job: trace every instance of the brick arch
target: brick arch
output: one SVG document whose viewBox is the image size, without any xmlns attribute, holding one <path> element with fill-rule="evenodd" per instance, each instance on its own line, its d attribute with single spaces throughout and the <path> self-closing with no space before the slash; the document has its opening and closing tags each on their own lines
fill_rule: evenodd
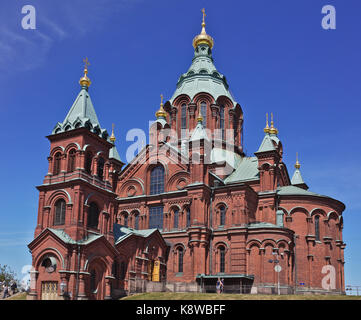
<svg viewBox="0 0 361 320">
<path fill-rule="evenodd" d="M 312 209 L 310 213 L 308 214 L 312 217 L 317 214 L 322 215 L 320 216 L 326 217 L 326 213 L 323 209 L 319 208 L 316 208 Z"/>
<path fill-rule="evenodd" d="M 262 242 L 263 249 L 264 248 L 266 248 L 268 246 L 272 246 L 272 248 L 276 248 L 276 243 L 274 239 L 268 238 L 266 240 L 265 238 Z"/>
<path fill-rule="evenodd" d="M 40 265 L 43 259 L 46 255 L 51 254 L 55 256 L 60 263 L 61 261 L 61 268 L 63 269 L 66 267 L 64 258 L 60 251 L 57 249 L 52 247 L 48 247 L 39 252 L 37 256 L 34 258 L 34 262 L 33 264 L 35 268 L 36 271 L 38 271 Z"/>
<path fill-rule="evenodd" d="M 54 148 L 53 148 L 50 153 L 51 158 L 52 157 L 58 152 L 60 152 L 63 156 L 65 149 L 63 146 L 58 146 Z"/>
<path fill-rule="evenodd" d="M 133 196 L 138 195 L 145 195 L 145 189 L 144 184 L 140 179 L 134 178 L 130 178 L 132 179 L 129 179 L 122 185 L 120 187 L 117 191 L 118 195 L 121 197 L 130 197 L 128 192 L 131 187 L 134 187 L 135 191 L 135 193 L 131 195 Z"/>
<path fill-rule="evenodd" d="M 257 246 L 259 248 L 261 248 L 262 243 L 261 240 L 257 239 L 252 239 L 248 241 L 247 244 L 247 249 L 251 249 L 252 247 Z"/>
<path fill-rule="evenodd" d="M 173 106 L 176 107 L 180 107 L 183 103 L 184 105 L 184 103 L 188 105 L 191 101 L 191 98 L 186 94 L 182 94 L 178 96 L 173 100 Z"/>
<path fill-rule="evenodd" d="M 152 169 L 160 165 L 162 165 L 164 169 L 164 192 L 168 192 L 167 187 L 167 183 L 166 183 L 169 178 L 169 168 L 167 163 L 161 159 L 157 158 L 157 163 L 150 163 L 145 170 L 146 178 L 145 184 L 147 189 L 146 188 L 146 193 L 149 194 L 150 194 L 150 176 Z"/>
<path fill-rule="evenodd" d="M 182 170 L 175 173 L 167 180 L 165 186 L 166 186 L 166 190 L 171 191 L 178 190 L 177 186 L 177 182 L 184 180 L 187 185 L 190 177 L 190 174 L 186 171 Z"/>
<path fill-rule="evenodd" d="M 340 220 L 340 218 L 339 214 L 335 211 L 331 211 L 327 213 L 328 214 L 324 216 L 326 216 L 328 220 L 333 216 L 335 216 L 338 221 Z"/>
<path fill-rule="evenodd" d="M 283 211 L 284 212 L 284 216 L 290 216 L 290 215 L 287 209 L 283 207 L 279 206 L 278 205 L 278 209 Z"/>
<path fill-rule="evenodd" d="M 225 252 L 227 252 L 230 248 L 227 242 L 223 241 L 217 241 L 219 242 L 215 243 L 214 248 L 214 250 L 219 250 L 217 249 L 221 246 L 224 246 L 225 248 Z"/>
<path fill-rule="evenodd" d="M 192 102 L 196 103 L 198 108 L 198 104 L 205 100 L 207 104 L 207 107 L 210 107 L 211 104 L 215 102 L 215 101 L 214 97 L 210 94 L 206 92 L 199 92 L 193 97 Z"/>
<path fill-rule="evenodd" d="M 180 242 L 178 242 L 174 244 L 172 250 L 172 251 L 174 254 L 176 250 L 181 247 L 185 253 L 186 249 L 187 251 L 187 247 L 184 243 Z"/>
<path fill-rule="evenodd" d="M 216 102 L 217 105 L 221 105 L 222 104 L 226 107 L 230 109 L 234 108 L 233 107 L 233 103 L 230 99 L 230 98 L 224 95 L 220 95 L 222 96 L 218 96 Z"/>
<path fill-rule="evenodd" d="M 81 148 L 79 144 L 75 142 L 73 142 L 69 144 L 65 147 L 64 153 L 68 154 L 71 149 L 74 148 L 77 150 L 81 150 Z"/>
<path fill-rule="evenodd" d="M 70 194 L 64 189 L 60 189 L 53 192 L 46 202 L 46 206 L 53 206 L 56 201 L 60 199 L 64 199 L 64 200 L 68 199 L 67 205 L 68 204 L 72 204 L 72 199 Z"/>
<path fill-rule="evenodd" d="M 310 215 L 307 209 L 303 207 L 299 206 L 295 207 L 294 207 L 289 211 L 289 215 L 291 216 L 296 212 L 303 212 L 306 216 L 306 217 L 310 216 Z"/>
</svg>

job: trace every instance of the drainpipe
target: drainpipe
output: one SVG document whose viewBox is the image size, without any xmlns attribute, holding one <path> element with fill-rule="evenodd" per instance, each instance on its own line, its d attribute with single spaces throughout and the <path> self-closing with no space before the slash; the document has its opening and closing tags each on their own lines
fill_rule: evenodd
<svg viewBox="0 0 361 320">
<path fill-rule="evenodd" d="M 211 232 L 209 244 L 209 272 L 211 276 L 213 272 L 212 267 L 212 251 L 213 253 L 212 246 L 213 228 L 213 214 L 212 205 L 214 193 L 214 187 L 211 187 L 211 191 L 210 206 L 210 226 Z"/>
<path fill-rule="evenodd" d="M 77 259 L 78 257 L 77 266 L 77 270 L 76 287 L 76 299 L 78 299 L 79 283 L 80 264 L 80 246 L 78 243 L 77 248 L 78 248 L 77 253 Z"/>
</svg>

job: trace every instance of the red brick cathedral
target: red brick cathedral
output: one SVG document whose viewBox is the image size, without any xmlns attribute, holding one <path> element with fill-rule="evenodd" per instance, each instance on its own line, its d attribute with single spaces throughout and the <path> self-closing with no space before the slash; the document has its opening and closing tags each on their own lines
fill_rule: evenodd
<svg viewBox="0 0 361 320">
<path fill-rule="evenodd" d="M 32 256 L 31 289 L 29 297 L 33 299 L 109 299 L 139 290 L 168 290 L 173 291 L 192 290 L 201 292 L 214 291 L 217 278 L 224 279 L 225 289 L 232 292 L 245 293 L 344 293 L 344 244 L 342 237 L 344 204 L 337 200 L 310 191 L 302 177 L 298 159 L 291 179 L 283 159 L 283 147 L 272 117 L 260 135 L 260 145 L 254 156 L 245 154 L 243 148 L 243 111 L 230 92 L 226 77 L 216 70 L 212 56 L 213 38 L 206 33 L 203 14 L 202 31 L 193 39 L 194 55 L 188 71 L 179 77 L 174 94 L 167 102 L 161 104 L 149 132 L 149 144 L 142 146 L 136 156 L 125 167 L 118 154 L 113 130 L 111 136 L 99 123 L 89 92 L 90 82 L 86 60 L 84 75 L 80 80 L 81 89 L 63 122 L 58 122 L 48 138 L 50 142 L 49 165 L 43 184 L 39 186 L 39 207 L 34 239 L 29 245 Z"/>
</svg>

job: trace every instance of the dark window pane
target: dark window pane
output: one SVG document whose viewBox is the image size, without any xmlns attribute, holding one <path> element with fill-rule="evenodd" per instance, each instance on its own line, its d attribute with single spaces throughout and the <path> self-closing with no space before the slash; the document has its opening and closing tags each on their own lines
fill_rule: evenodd
<svg viewBox="0 0 361 320">
<path fill-rule="evenodd" d="M 319 216 L 315 216 L 315 232 L 316 240 L 320 241 L 318 240 L 320 240 L 319 225 Z"/>
<path fill-rule="evenodd" d="M 54 166 L 53 175 L 58 175 L 60 173 L 61 159 L 61 153 L 59 152 L 57 153 L 56 154 L 54 158 Z"/>
<path fill-rule="evenodd" d="M 206 127 L 207 127 L 207 104 L 204 102 L 202 102 L 201 105 L 201 112 L 203 119 L 203 126 Z"/>
<path fill-rule="evenodd" d="M 225 109 L 223 105 L 221 105 L 220 108 L 220 122 L 221 136 L 222 140 L 224 140 L 225 132 L 225 122 L 224 111 Z"/>
<path fill-rule="evenodd" d="M 97 169 L 97 174 L 98 178 L 102 180 L 103 179 L 104 167 L 104 159 L 100 157 L 98 160 Z"/>
<path fill-rule="evenodd" d="M 179 220 L 179 211 L 177 208 L 174 212 L 174 228 L 176 229 L 178 228 Z"/>
<path fill-rule="evenodd" d="M 66 204 L 64 200 L 62 198 L 55 203 L 55 216 L 54 225 L 61 225 L 65 224 L 65 210 Z"/>
<path fill-rule="evenodd" d="M 136 214 L 135 219 L 135 229 L 138 230 L 139 228 L 139 214 Z"/>
<path fill-rule="evenodd" d="M 186 227 L 189 227 L 191 224 L 191 213 L 189 208 L 187 208 L 186 211 Z"/>
<path fill-rule="evenodd" d="M 96 228 L 98 227 L 99 211 L 98 206 L 93 202 L 92 204 L 91 202 L 88 213 L 88 217 L 87 226 L 91 228 Z"/>
<path fill-rule="evenodd" d="M 176 251 L 178 251 L 178 272 L 183 272 L 183 248 L 180 248 Z"/>
<path fill-rule="evenodd" d="M 222 245 L 219 250 L 220 254 L 220 272 L 223 273 L 225 272 L 225 249 Z"/>
<path fill-rule="evenodd" d="M 221 226 L 225 225 L 225 213 L 226 211 L 224 206 L 221 206 L 220 209 L 220 225 L 223 225 Z"/>
<path fill-rule="evenodd" d="M 150 178 L 150 194 L 156 194 L 163 193 L 164 191 L 164 170 L 163 166 L 157 166 L 151 171 Z"/>
<path fill-rule="evenodd" d="M 163 206 L 158 206 L 154 207 L 150 207 L 149 210 L 149 228 L 156 228 L 162 230 L 163 228 Z"/>
</svg>

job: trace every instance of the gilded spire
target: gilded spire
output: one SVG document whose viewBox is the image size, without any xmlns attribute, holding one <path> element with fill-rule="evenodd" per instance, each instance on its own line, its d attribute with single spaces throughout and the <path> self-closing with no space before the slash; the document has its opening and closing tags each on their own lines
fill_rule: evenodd
<svg viewBox="0 0 361 320">
<path fill-rule="evenodd" d="M 268 122 L 268 113 L 266 113 L 266 128 L 265 126 L 264 131 L 265 133 L 269 133 L 270 131 L 269 125 Z"/>
<path fill-rule="evenodd" d="M 206 13 L 205 15 L 205 10 L 203 7 L 202 11 L 203 15 L 202 24 L 202 29 L 200 34 L 196 36 L 193 40 L 193 47 L 195 48 L 200 44 L 206 44 L 212 49 L 214 42 L 213 38 L 206 33 L 205 26 L 205 19 Z"/>
<path fill-rule="evenodd" d="M 80 78 L 79 83 L 82 87 L 84 87 L 88 88 L 91 84 L 91 82 L 87 75 L 88 73 L 88 65 L 90 65 L 90 64 L 87 57 L 84 60 L 83 58 L 84 66 L 84 74 L 82 78 Z"/>
<path fill-rule="evenodd" d="M 110 141 L 114 144 L 116 140 L 114 133 L 114 122 L 112 125 L 112 133 L 110 137 Z"/>
<path fill-rule="evenodd" d="M 197 122 L 201 122 L 202 124 L 203 120 L 203 118 L 200 107 L 199 109 L 199 112 L 197 118 Z"/>
<path fill-rule="evenodd" d="M 165 111 L 163 107 L 163 96 L 162 94 L 160 95 L 161 99 L 160 107 L 159 109 L 155 114 L 157 118 L 162 117 L 166 118 L 167 113 Z"/>
<path fill-rule="evenodd" d="M 300 169 L 301 166 L 298 160 L 298 152 L 296 152 L 296 162 L 295 167 L 296 169 Z"/>
<path fill-rule="evenodd" d="M 269 133 L 272 134 L 278 134 L 278 130 L 274 127 L 273 114 L 272 112 L 271 114 L 271 126 L 269 130 Z"/>
</svg>

